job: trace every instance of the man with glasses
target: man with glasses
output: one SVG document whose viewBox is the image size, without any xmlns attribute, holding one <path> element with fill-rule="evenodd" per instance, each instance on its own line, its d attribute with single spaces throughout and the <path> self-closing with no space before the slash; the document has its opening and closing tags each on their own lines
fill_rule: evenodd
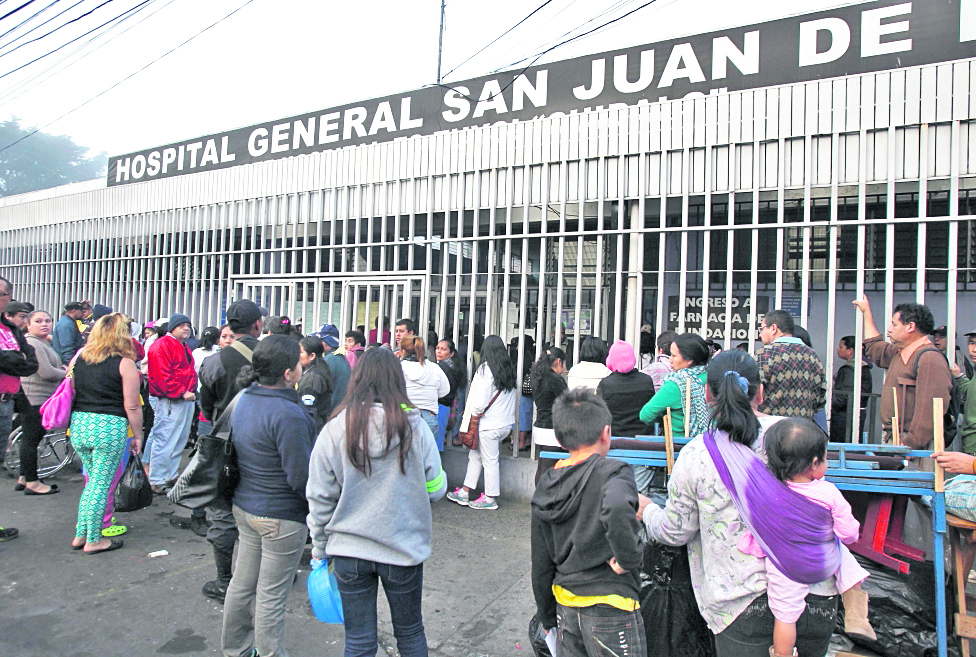
<svg viewBox="0 0 976 657">
<path fill-rule="evenodd" d="M 0 277 L 0 464 L 6 451 L 7 442 L 12 428 L 12 417 L 14 413 L 14 397 L 20 389 L 21 385 L 20 377 L 31 376 L 38 371 L 38 363 L 34 349 L 27 342 L 20 329 L 9 320 L 5 311 L 10 303 L 14 286 L 6 278 Z M 0 542 L 14 538 L 19 534 L 15 528 L 0 528 Z"/>
<path fill-rule="evenodd" d="M 760 378 L 763 385 L 762 400 L 758 408 L 760 412 L 771 415 L 811 419 L 825 405 L 825 374 L 823 366 L 815 351 L 793 335 L 795 327 L 793 319 L 789 312 L 779 309 L 768 312 L 762 320 L 758 335 L 764 346 L 757 354 L 756 359 L 760 369 Z"/>
</svg>

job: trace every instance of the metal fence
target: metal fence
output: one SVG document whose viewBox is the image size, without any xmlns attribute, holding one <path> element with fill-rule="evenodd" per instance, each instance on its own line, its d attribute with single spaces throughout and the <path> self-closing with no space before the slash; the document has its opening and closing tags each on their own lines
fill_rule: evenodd
<svg viewBox="0 0 976 657">
<path fill-rule="evenodd" d="M 836 368 L 834 347 L 842 335 L 862 336 L 850 300 L 867 293 L 880 319 L 904 299 L 927 303 L 950 334 L 976 325 L 968 294 L 976 283 L 976 129 L 976 61 L 966 61 L 556 116 L 519 123 L 501 123 L 126 186 L 94 189 L 84 184 L 0 201 L 0 271 L 15 282 L 15 295 L 52 311 L 70 299 L 85 298 L 126 311 L 142 322 L 180 310 L 201 325 L 219 324 L 229 300 L 247 296 L 307 327 L 333 322 L 342 329 L 376 326 L 377 318 L 410 316 L 473 351 L 478 335 L 533 336 L 537 354 L 546 343 L 572 344 L 574 362 L 584 335 L 638 343 L 640 326 L 704 333 L 729 347 L 753 341 L 762 312 L 784 306 L 809 330 L 829 372 Z"/>
</svg>

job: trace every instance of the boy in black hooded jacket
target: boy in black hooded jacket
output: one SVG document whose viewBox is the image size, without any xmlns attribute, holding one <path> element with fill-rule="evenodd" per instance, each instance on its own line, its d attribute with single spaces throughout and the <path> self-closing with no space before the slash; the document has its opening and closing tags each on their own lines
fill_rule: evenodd
<svg viewBox="0 0 976 657">
<path fill-rule="evenodd" d="M 623 462 L 605 458 L 610 446 L 611 416 L 605 402 L 589 389 L 575 389 L 562 394 L 553 405 L 553 423 L 557 441 L 570 452 L 570 458 L 561 460 L 541 477 L 532 500 L 532 582 L 540 621 L 546 632 L 556 626 L 559 657 L 595 656 L 607 653 L 637 657 L 646 656 L 646 640 L 638 603 L 642 554 L 638 533 L 638 494 L 631 469 Z"/>
</svg>

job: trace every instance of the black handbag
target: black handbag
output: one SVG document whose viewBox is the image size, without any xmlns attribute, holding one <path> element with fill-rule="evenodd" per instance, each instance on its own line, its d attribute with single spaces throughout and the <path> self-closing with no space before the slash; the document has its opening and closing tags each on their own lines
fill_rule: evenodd
<svg viewBox="0 0 976 657">
<path fill-rule="evenodd" d="M 134 453 L 130 457 L 116 488 L 114 498 L 114 510 L 120 512 L 133 512 L 150 506 L 153 501 L 153 492 L 139 455 Z"/>
<path fill-rule="evenodd" d="M 237 403 L 244 391 L 240 391 L 232 400 L 214 424 L 210 434 L 198 437 L 196 451 L 185 469 L 167 495 L 169 501 L 191 509 L 204 508 L 219 499 L 230 501 L 239 482 L 240 476 L 236 453 L 232 440 L 232 429 L 229 424 L 229 420 Z"/>
</svg>

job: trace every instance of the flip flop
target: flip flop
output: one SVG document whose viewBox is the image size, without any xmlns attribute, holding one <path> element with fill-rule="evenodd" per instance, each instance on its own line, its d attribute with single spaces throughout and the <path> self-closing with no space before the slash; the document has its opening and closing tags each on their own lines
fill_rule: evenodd
<svg viewBox="0 0 976 657">
<path fill-rule="evenodd" d="M 14 490 L 18 492 L 26 489 L 26 485 L 21 483 L 16 483 L 18 484 L 15 484 Z"/>
<path fill-rule="evenodd" d="M 102 553 L 116 550 L 123 547 L 123 540 L 112 540 L 110 546 L 102 549 L 85 552 L 84 554 L 91 555 L 98 554 Z"/>
</svg>

